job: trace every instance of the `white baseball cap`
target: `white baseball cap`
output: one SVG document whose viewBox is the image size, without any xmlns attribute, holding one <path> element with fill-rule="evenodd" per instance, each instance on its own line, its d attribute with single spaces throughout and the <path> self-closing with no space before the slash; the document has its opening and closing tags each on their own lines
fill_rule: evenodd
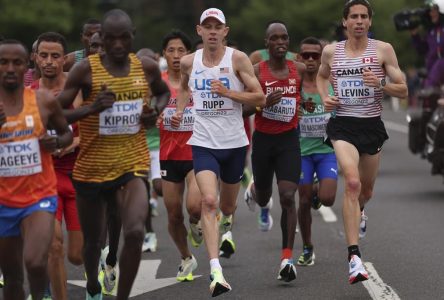
<svg viewBox="0 0 444 300">
<path fill-rule="evenodd" d="M 206 19 L 211 17 L 216 19 L 223 24 L 226 24 L 226 20 L 224 15 L 222 11 L 220 9 L 214 8 L 209 8 L 203 12 L 200 18 L 200 24 L 202 24 Z"/>
</svg>

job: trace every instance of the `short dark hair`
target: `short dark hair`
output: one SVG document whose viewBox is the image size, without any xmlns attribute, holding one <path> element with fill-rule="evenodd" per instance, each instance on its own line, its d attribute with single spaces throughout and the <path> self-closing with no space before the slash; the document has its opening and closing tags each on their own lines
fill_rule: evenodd
<svg viewBox="0 0 444 300">
<path fill-rule="evenodd" d="M 273 19 L 275 20 L 268 21 L 266 24 L 265 29 L 268 29 L 271 24 L 275 24 L 276 23 L 284 25 L 286 28 L 287 26 L 287 25 L 284 21 L 277 19 Z"/>
<path fill-rule="evenodd" d="M 162 42 L 162 49 L 165 50 L 170 40 L 176 39 L 180 39 L 184 45 L 187 50 L 190 51 L 192 46 L 191 43 L 190 39 L 185 33 L 180 30 L 176 29 L 173 29 L 173 30 L 164 36 Z"/>
<path fill-rule="evenodd" d="M 349 0 L 347 1 L 346 2 L 343 11 L 343 18 L 346 19 L 347 19 L 351 7 L 355 5 L 362 5 L 366 7 L 368 11 L 369 18 L 371 19 L 373 14 L 373 11 L 370 4 L 367 0 Z"/>
<path fill-rule="evenodd" d="M 315 45 L 319 45 L 321 52 L 323 48 L 321 41 L 317 38 L 311 36 L 303 39 L 300 43 L 300 48 L 301 48 L 303 44 Z"/>
<path fill-rule="evenodd" d="M 44 33 L 40 34 L 37 40 L 37 44 L 36 48 L 38 53 L 38 48 L 41 42 L 53 42 L 61 44 L 63 49 L 64 54 L 68 53 L 67 52 L 67 45 L 66 40 L 63 35 L 60 34 L 56 32 L 46 32 Z"/>
<path fill-rule="evenodd" d="M 87 19 L 84 23 L 82 27 L 82 32 L 86 31 L 85 30 L 85 27 L 89 25 L 101 25 L 101 21 L 97 19 L 93 18 L 88 18 L 90 19 Z"/>
<path fill-rule="evenodd" d="M 14 39 L 5 39 L 0 41 L 0 46 L 7 45 L 18 45 L 22 46 L 26 53 L 26 59 L 29 59 L 29 51 L 25 44 L 18 40 Z"/>
</svg>

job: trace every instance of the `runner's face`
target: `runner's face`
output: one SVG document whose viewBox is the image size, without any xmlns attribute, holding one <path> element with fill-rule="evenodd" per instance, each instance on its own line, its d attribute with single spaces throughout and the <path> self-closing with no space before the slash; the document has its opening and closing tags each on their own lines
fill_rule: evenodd
<svg viewBox="0 0 444 300">
<path fill-rule="evenodd" d="M 122 26 L 118 21 L 114 23 L 109 23 L 102 28 L 102 35 L 103 44 L 106 54 L 112 59 L 116 61 L 125 61 L 130 53 L 134 36 L 132 30 L 127 26 Z"/>
<path fill-rule="evenodd" d="M 202 38 L 204 46 L 207 45 L 210 49 L 218 47 L 219 45 L 223 45 L 224 40 L 228 33 L 229 29 L 226 25 L 221 23 L 216 19 L 210 17 L 204 21 L 201 25 L 197 25 L 197 32 Z"/>
<path fill-rule="evenodd" d="M 100 34 L 101 28 L 101 24 L 86 24 L 85 26 L 84 24 L 84 29 L 81 36 L 81 41 L 84 46 L 85 49 L 88 49 L 90 44 L 90 40 L 93 35 L 97 32 L 99 32 Z"/>
<path fill-rule="evenodd" d="M 41 41 L 37 49 L 36 62 L 42 74 L 42 77 L 47 78 L 55 78 L 60 75 L 63 71 L 63 66 L 65 62 L 65 58 L 62 44 L 54 42 Z"/>
<path fill-rule="evenodd" d="M 306 65 L 306 72 L 312 74 L 316 74 L 318 70 L 320 65 L 320 61 L 321 53 L 322 53 L 321 48 L 319 45 L 309 44 L 302 44 L 301 47 L 300 52 L 298 56 L 302 62 Z"/>
<path fill-rule="evenodd" d="M 178 38 L 169 41 L 163 52 L 163 56 L 164 56 L 167 62 L 168 68 L 168 70 L 175 71 L 179 71 L 180 69 L 180 59 L 185 55 L 189 53 L 182 41 Z"/>
<path fill-rule="evenodd" d="M 23 86 L 23 78 L 27 68 L 28 59 L 27 58 L 27 53 L 23 46 L 19 44 L 8 44 L 0 46 L 0 85 L 4 88 L 11 91 L 16 90 L 18 87 Z"/>
<path fill-rule="evenodd" d="M 346 29 L 349 37 L 356 37 L 367 36 L 369 29 L 371 25 L 371 20 L 369 16 L 367 7 L 363 5 L 357 4 L 359 5 L 354 5 L 350 7 L 350 10 L 347 19 L 343 19 L 343 25 Z"/>
<path fill-rule="evenodd" d="M 265 40 L 265 44 L 268 50 L 271 57 L 277 58 L 281 58 L 285 57 L 288 50 L 289 44 L 289 38 L 288 33 L 286 28 L 283 24 L 275 23 L 270 25 L 267 31 L 267 36 Z"/>
<path fill-rule="evenodd" d="M 89 54 L 95 54 L 97 53 L 102 54 L 103 52 L 103 43 L 99 33 L 96 33 L 90 38 Z"/>
</svg>

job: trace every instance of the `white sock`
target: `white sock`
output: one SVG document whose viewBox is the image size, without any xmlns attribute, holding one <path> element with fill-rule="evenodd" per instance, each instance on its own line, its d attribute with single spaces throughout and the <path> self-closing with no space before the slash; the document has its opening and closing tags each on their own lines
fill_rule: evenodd
<svg viewBox="0 0 444 300">
<path fill-rule="evenodd" d="M 213 258 L 215 259 L 211 259 L 210 262 L 210 266 L 211 270 L 218 268 L 218 269 L 222 270 L 222 267 L 221 266 L 218 258 Z"/>
</svg>

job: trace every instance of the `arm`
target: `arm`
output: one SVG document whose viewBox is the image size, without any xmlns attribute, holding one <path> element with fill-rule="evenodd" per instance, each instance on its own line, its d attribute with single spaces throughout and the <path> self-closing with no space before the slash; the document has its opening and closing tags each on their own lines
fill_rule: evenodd
<svg viewBox="0 0 444 300">
<path fill-rule="evenodd" d="M 316 79 L 316 84 L 321 98 L 325 107 L 325 111 L 333 111 L 338 104 L 339 106 L 339 102 L 335 96 L 329 94 L 329 90 L 331 66 L 331 62 L 333 58 L 334 49 L 335 45 L 326 45 L 322 53 L 321 60 L 321 65 L 320 65 Z"/>
<path fill-rule="evenodd" d="M 253 65 L 255 65 L 260 62 L 262 61 L 262 57 L 261 54 L 259 50 L 255 50 L 257 51 L 252 52 L 249 57 L 250 60 Z"/>
<path fill-rule="evenodd" d="M 256 107 L 256 106 L 245 104 L 243 104 L 243 111 L 242 116 L 245 117 L 251 116 L 257 112 L 261 111 L 261 107 L 259 106 Z M 259 63 L 257 63 L 253 65 L 254 73 L 257 79 L 259 80 Z M 255 53 L 254 51 L 253 54 Z M 250 58 L 251 60 L 251 55 Z M 265 106 L 267 106 L 266 104 Z"/>
<path fill-rule="evenodd" d="M 189 102 L 190 98 L 190 92 L 189 88 L 188 83 L 192 69 L 192 65 L 194 58 L 194 53 L 185 56 L 181 58 L 180 65 L 181 76 L 179 89 L 177 94 L 176 103 L 176 111 L 171 120 L 171 124 L 173 128 L 178 128 L 183 117 L 183 112 L 185 108 Z"/>
<path fill-rule="evenodd" d="M 69 72 L 71 68 L 72 68 L 75 63 L 75 54 L 73 51 L 66 56 L 65 63 L 63 67 L 63 71 L 65 72 Z"/>
<path fill-rule="evenodd" d="M 155 110 L 160 114 L 168 103 L 170 96 L 170 92 L 168 87 L 164 81 L 162 80 L 160 71 L 157 63 L 152 59 L 145 56 L 142 60 L 143 67 L 146 78 L 150 86 L 153 96 L 155 96 L 157 100 L 155 106 Z"/>
<path fill-rule="evenodd" d="M 220 95 L 231 99 L 242 104 L 246 104 L 250 105 L 263 107 L 265 104 L 265 97 L 259 82 L 254 73 L 254 70 L 252 65 L 245 53 L 236 50 L 233 54 L 233 67 L 237 74 L 239 75 L 240 79 L 244 84 L 246 88 L 245 91 L 241 92 L 227 89 L 219 80 L 213 80 L 211 84 L 211 91 Z"/>
</svg>

